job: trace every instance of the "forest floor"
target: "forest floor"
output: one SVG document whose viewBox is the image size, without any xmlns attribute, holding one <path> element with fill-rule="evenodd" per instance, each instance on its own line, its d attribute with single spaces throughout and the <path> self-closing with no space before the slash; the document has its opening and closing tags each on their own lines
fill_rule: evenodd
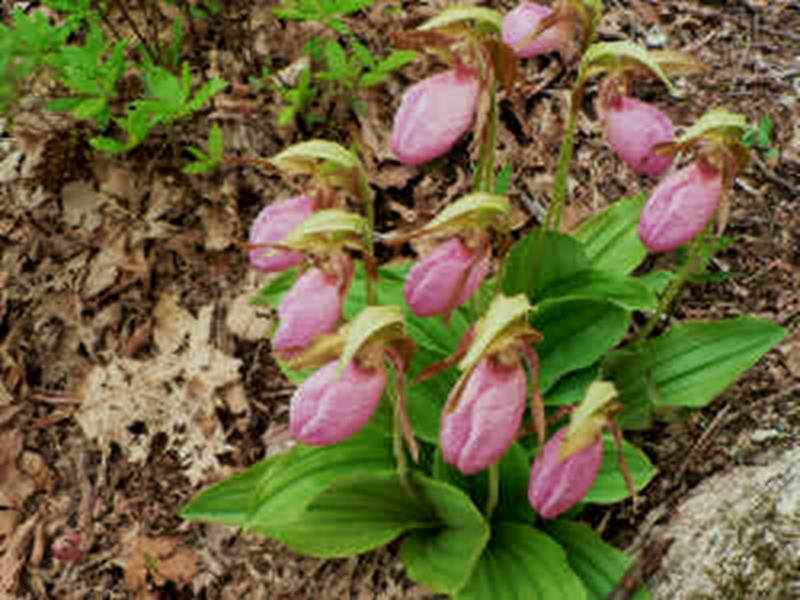
<svg viewBox="0 0 800 600">
<path fill-rule="evenodd" d="M 315 107 L 324 119 L 315 125 L 276 126 L 281 97 L 269 88 L 228 88 L 206 112 L 118 158 L 91 149 L 88 125 L 42 109 L 42 89 L 28 89 L 12 122 L 0 120 L 0 598 L 184 598 L 235 599 L 422 598 L 431 596 L 405 578 L 394 547 L 352 559 L 322 561 L 298 557 L 276 543 L 225 527 L 185 523 L 177 512 L 198 490 L 257 461 L 284 441 L 291 388 L 270 357 L 271 314 L 247 303 L 263 279 L 249 269 L 243 245 L 254 217 L 266 202 L 297 193 L 300 184 L 248 165 L 230 165 L 205 176 L 184 175 L 185 145 L 204 146 L 210 122 L 221 124 L 228 157 L 269 157 L 293 142 L 314 137 L 359 144 L 377 194 L 381 230 L 429 219 L 449 200 L 468 191 L 470 162 L 466 142 L 433 166 L 409 169 L 393 160 L 387 146 L 392 116 L 404 88 L 439 68 L 433 59 L 420 59 L 382 85 L 360 93 L 357 110 L 344 98 L 320 98 Z M 689 52 L 710 67 L 702 76 L 679 79 L 680 98 L 671 98 L 653 83 L 636 91 L 666 109 L 677 123 L 689 123 L 711 106 L 726 106 L 755 120 L 770 115 L 779 158 L 757 157 L 736 181 L 727 235 L 734 241 L 713 260 L 714 280 L 693 284 L 676 303 L 675 318 L 716 318 L 750 314 L 772 320 L 790 330 L 786 340 L 707 408 L 632 437 L 660 470 L 635 513 L 630 502 L 594 511 L 589 515 L 613 544 L 646 546 L 646 533 L 702 480 L 740 464 L 750 464 L 800 442 L 800 7 L 791 0 L 686 1 L 608 0 L 600 35 Z M 523 226 L 531 227 L 551 185 L 575 65 L 556 55 L 525 61 L 513 94 L 501 99 L 499 163 L 514 165 L 510 196 Z M 275 2 L 226 1 L 220 16 L 197 23 L 196 36 L 187 36 L 184 53 L 199 72 L 243 83 L 267 66 L 289 78 L 308 39 L 331 34 L 317 24 L 280 21 L 271 12 Z M 590 109 L 581 119 L 565 229 L 618 198 L 650 188 L 653 183 L 632 174 L 606 147 L 600 126 Z M 386 53 L 393 32 L 415 27 L 448 2 L 378 0 L 348 24 L 375 53 Z M 56 560 L 52 549 L 74 543 L 80 554 L 75 562 Z M 111 20 L 125 36 L 125 25 L 112 10 Z M 513 2 L 484 3 L 505 12 Z M 674 257 L 652 259 L 666 266 Z"/>
</svg>

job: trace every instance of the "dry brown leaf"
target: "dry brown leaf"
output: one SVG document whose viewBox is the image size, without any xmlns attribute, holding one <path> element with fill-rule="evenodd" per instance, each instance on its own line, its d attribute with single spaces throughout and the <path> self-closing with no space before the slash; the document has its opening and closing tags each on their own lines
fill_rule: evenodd
<svg viewBox="0 0 800 600">
<path fill-rule="evenodd" d="M 77 395 L 83 403 L 75 417 L 85 433 L 105 450 L 113 443 L 117 443 L 133 462 L 142 462 L 148 457 L 151 439 L 158 433 L 166 434 L 169 447 L 176 451 L 191 482 L 196 484 L 220 467 L 217 456 L 230 450 L 215 412 L 217 393 L 227 386 L 239 381 L 239 361 L 213 347 L 210 340 L 213 306 L 204 307 L 197 318 L 178 306 L 173 296 L 164 296 L 156 308 L 155 343 L 163 352 L 151 360 L 115 359 L 108 365 L 95 367 L 85 379 Z M 128 428 L 134 422 L 144 422 L 146 435 L 133 435 Z"/>
<path fill-rule="evenodd" d="M 69 225 L 87 231 L 93 231 L 102 223 L 102 214 L 100 210 L 103 198 L 94 190 L 93 184 L 88 181 L 71 181 L 64 186 L 61 191 L 64 221 Z"/>
<path fill-rule="evenodd" d="M 198 572 L 198 557 L 193 550 L 180 546 L 180 539 L 165 536 L 155 537 L 147 537 L 135 529 L 128 532 L 122 542 L 124 546 L 121 558 L 123 564 L 125 584 L 130 592 L 142 592 L 148 588 L 148 576 L 156 586 L 162 586 L 167 582 L 173 582 L 180 588 L 190 583 Z"/>
<path fill-rule="evenodd" d="M 258 290 L 258 285 L 254 277 L 251 284 L 246 284 L 243 292 L 235 298 L 229 307 L 226 319 L 226 327 L 232 334 L 241 339 L 254 342 L 264 339 L 268 335 L 274 324 L 273 320 L 266 309 L 251 304 L 251 300 Z"/>
<path fill-rule="evenodd" d="M 782 351 L 785 357 L 787 366 L 792 375 L 800 380 L 800 331 L 794 337 L 794 339 L 783 346 Z"/>
<path fill-rule="evenodd" d="M 202 209 L 201 214 L 205 227 L 206 233 L 205 246 L 208 250 L 215 251 L 220 251 L 229 247 L 237 237 L 239 226 L 238 216 L 226 207 L 216 206 L 207 206 Z"/>
<path fill-rule="evenodd" d="M 25 550 L 30 541 L 39 518 L 39 514 L 34 514 L 27 521 L 17 528 L 4 546 L 0 547 L 0 598 L 16 598 L 15 592 L 17 591 L 19 574 L 26 562 Z"/>
<path fill-rule="evenodd" d="M 18 429 L 0 433 L 0 508 L 21 508 L 26 499 L 34 492 L 36 487 L 32 479 L 18 468 L 17 463 L 23 448 L 23 435 Z"/>
<path fill-rule="evenodd" d="M 127 237 L 120 227 L 109 238 L 98 254 L 92 260 L 89 271 L 82 288 L 82 296 L 88 299 L 96 296 L 115 284 L 119 276 L 120 268 L 127 260 Z"/>
</svg>

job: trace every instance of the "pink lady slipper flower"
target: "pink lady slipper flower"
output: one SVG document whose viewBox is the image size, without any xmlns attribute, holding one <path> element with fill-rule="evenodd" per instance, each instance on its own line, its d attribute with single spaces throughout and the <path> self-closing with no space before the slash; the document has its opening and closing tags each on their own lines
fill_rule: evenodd
<svg viewBox="0 0 800 600">
<path fill-rule="evenodd" d="M 407 304 L 417 316 L 425 317 L 441 314 L 448 318 L 453 311 L 468 301 L 478 288 L 489 272 L 491 261 L 491 251 L 489 243 L 480 241 L 477 249 L 471 250 L 459 237 L 453 237 L 439 244 L 415 265 L 409 273 L 405 282 L 404 293 Z"/>
<path fill-rule="evenodd" d="M 643 209 L 639 225 L 639 238 L 651 252 L 664 252 L 673 250 L 694 238 L 707 226 L 721 202 L 723 178 L 721 173 L 700 159 L 663 179 L 655 189 Z"/>
<path fill-rule="evenodd" d="M 320 335 L 334 332 L 341 318 L 343 301 L 352 278 L 352 261 L 347 257 L 342 263 L 339 273 L 332 273 L 320 268 L 312 268 L 299 277 L 292 287 L 284 296 L 278 308 L 279 326 L 272 340 L 272 347 L 279 355 L 290 356 L 306 348 Z"/>
<path fill-rule="evenodd" d="M 528 495 L 531 506 L 545 519 L 552 519 L 564 513 L 580 501 L 594 484 L 602 464 L 603 450 L 602 437 L 598 434 L 591 444 L 571 454 L 565 458 L 561 457 L 561 448 L 568 429 L 564 427 L 548 440 L 534 462 L 529 483 Z"/>
<path fill-rule="evenodd" d="M 469 475 L 474 474 L 498 462 L 511 446 L 521 425 L 526 404 L 527 382 L 525 371 L 518 362 L 510 366 L 503 365 L 495 358 L 490 356 L 481 360 L 469 376 L 463 388 L 455 388 L 448 402 L 449 407 L 453 401 L 453 394 L 459 394 L 454 410 L 445 409 L 442 415 L 441 428 L 441 446 L 445 462 L 455 466 L 463 473 Z"/>
<path fill-rule="evenodd" d="M 279 250 L 271 248 L 267 244 L 279 244 L 315 210 L 314 200 L 307 196 L 302 195 L 275 202 L 265 207 L 256 218 L 250 230 L 249 242 L 253 247 L 249 253 L 250 262 L 254 269 L 265 272 L 276 272 L 288 269 L 301 263 L 303 257 L 303 253 L 287 250 Z"/>
<path fill-rule="evenodd" d="M 387 383 L 386 373 L 382 367 L 370 368 L 359 365 L 355 359 L 345 367 L 341 375 L 337 374 L 339 361 L 335 360 L 322 367 L 302 384 L 295 392 L 291 400 L 290 411 L 290 432 L 295 439 L 309 445 L 331 445 L 347 439 L 365 426 L 377 407 Z"/>
<path fill-rule="evenodd" d="M 561 49 L 572 38 L 572 26 L 568 21 L 562 20 L 557 21 L 554 25 L 545 29 L 531 39 L 531 37 L 543 21 L 553 15 L 554 11 L 549 7 L 531 2 L 523 2 L 504 16 L 502 23 L 502 38 L 505 43 L 513 48 L 517 56 L 521 58 L 529 58 L 549 53 Z"/>
<path fill-rule="evenodd" d="M 654 148 L 659 144 L 674 141 L 674 130 L 670 118 L 658 108 L 630 97 L 620 96 L 610 101 L 602 112 L 607 140 L 614 152 L 631 168 L 638 173 L 656 177 L 661 176 L 670 166 L 673 159 L 672 155 L 662 155 L 655 152 Z"/>
<path fill-rule="evenodd" d="M 405 165 L 417 166 L 445 154 L 453 147 L 460 137 L 466 133 L 472 125 L 476 114 L 481 86 L 477 73 L 465 67 L 460 67 L 428 78 L 410 87 L 404 94 L 394 120 L 390 144 L 392 152 Z"/>
</svg>

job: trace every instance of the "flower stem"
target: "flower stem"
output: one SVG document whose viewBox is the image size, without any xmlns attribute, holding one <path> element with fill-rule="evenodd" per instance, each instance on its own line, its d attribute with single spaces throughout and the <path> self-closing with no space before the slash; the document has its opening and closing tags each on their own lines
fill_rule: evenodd
<svg viewBox="0 0 800 600">
<path fill-rule="evenodd" d="M 583 83 L 579 80 L 576 84 L 571 97 L 571 104 L 567 123 L 559 154 L 553 192 L 544 222 L 544 230 L 559 231 L 563 210 L 568 194 L 568 180 L 571 162 L 573 155 L 575 136 L 582 97 Z"/>
<path fill-rule="evenodd" d="M 487 499 L 485 513 L 487 521 L 491 519 L 494 512 L 498 504 L 499 498 L 499 481 L 500 477 L 499 470 L 499 464 L 495 463 L 489 467 L 488 474 L 488 497 Z"/>
<path fill-rule="evenodd" d="M 494 192 L 495 183 L 494 182 L 496 149 L 497 125 L 498 115 L 496 95 L 496 82 L 492 82 L 490 90 L 490 105 L 488 118 L 483 135 L 479 152 L 479 157 L 475 172 L 474 183 L 474 187 L 475 191 Z"/>
<path fill-rule="evenodd" d="M 410 496 L 415 497 L 416 493 L 410 479 L 410 472 L 403 440 L 402 421 L 402 417 L 401 412 L 402 408 L 399 394 L 394 385 L 390 385 L 390 395 L 393 406 L 393 450 L 397 466 L 397 472 L 402 486 Z"/>
<path fill-rule="evenodd" d="M 376 282 L 377 278 L 377 264 L 375 258 L 374 248 L 375 226 L 375 209 L 374 194 L 370 188 L 364 175 L 364 180 L 361 185 L 362 190 L 361 193 L 365 208 L 367 222 L 367 226 L 364 233 L 364 244 L 366 257 L 365 264 L 365 292 L 367 305 L 375 305 L 378 303 Z"/>
<path fill-rule="evenodd" d="M 702 269 L 711 257 L 710 255 L 704 256 L 702 252 L 704 248 L 707 229 L 691 243 L 688 256 L 675 278 L 669 284 L 661 298 L 657 309 L 644 325 L 637 335 L 634 343 L 642 342 L 650 335 L 660 320 L 667 312 L 685 284 L 694 273 Z"/>
</svg>

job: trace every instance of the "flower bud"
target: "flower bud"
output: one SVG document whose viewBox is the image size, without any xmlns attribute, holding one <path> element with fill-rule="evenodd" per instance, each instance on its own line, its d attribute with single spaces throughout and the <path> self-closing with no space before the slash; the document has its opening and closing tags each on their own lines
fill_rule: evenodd
<svg viewBox="0 0 800 600">
<path fill-rule="evenodd" d="M 555 518 L 570 509 L 584 497 L 595 482 L 602 463 L 603 451 L 602 437 L 598 435 L 593 443 L 588 446 L 576 451 L 565 458 L 561 459 L 561 447 L 567 432 L 567 426 L 559 431 L 546 443 L 533 463 L 529 485 L 528 495 L 531 506 L 545 519 Z"/>
<path fill-rule="evenodd" d="M 653 150 L 657 144 L 674 141 L 674 129 L 669 117 L 656 107 L 633 98 L 622 96 L 611 102 L 603 112 L 606 136 L 609 144 L 616 154 L 631 168 L 638 173 L 656 177 L 661 176 L 670 166 L 674 158 L 670 155 L 660 155 Z"/>
<path fill-rule="evenodd" d="M 548 28 L 526 43 L 526 39 L 537 29 L 542 21 L 553 14 L 553 10 L 546 6 L 531 2 L 523 2 L 504 16 L 502 23 L 502 38 L 505 43 L 513 48 L 516 55 L 521 58 L 528 58 L 552 52 L 561 48 L 569 41 L 572 33 L 570 25 L 564 21 L 560 21 Z"/>
<path fill-rule="evenodd" d="M 399 109 L 395 115 L 390 145 L 393 152 L 403 164 L 415 166 L 427 162 L 448 152 L 462 135 L 470 129 L 475 117 L 481 85 L 476 74 L 465 68 L 450 70 L 428 78 L 412 86 L 404 93 Z"/>
<path fill-rule="evenodd" d="M 341 317 L 345 287 L 339 277 L 314 267 L 301 275 L 283 298 L 278 308 L 279 326 L 272 340 L 272 347 L 277 353 L 291 355 L 309 346 L 318 335 L 334 332 Z"/>
<path fill-rule="evenodd" d="M 712 218 L 720 203 L 722 192 L 722 174 L 700 162 L 695 162 L 663 179 L 655 189 L 643 209 L 639 225 L 639 237 L 644 244 L 651 252 L 664 252 L 673 250 L 692 239 L 702 231 Z"/>
<path fill-rule="evenodd" d="M 473 295 L 489 272 L 491 257 L 489 245 L 484 243 L 477 250 L 471 250 L 456 236 L 439 244 L 428 254 L 415 264 L 407 276 L 404 291 L 406 301 L 416 315 L 423 317 L 442 314 L 448 317 L 451 312 L 461 306 Z"/>
<path fill-rule="evenodd" d="M 259 214 L 255 220 L 250 231 L 249 242 L 253 245 L 280 243 L 301 223 L 314 211 L 314 201 L 307 196 L 302 195 L 275 202 L 265 207 Z M 278 250 L 265 246 L 251 249 L 249 255 L 251 264 L 255 269 L 265 272 L 275 272 L 282 271 L 297 265 L 302 261 L 303 255 L 299 252 L 287 250 Z"/>
<path fill-rule="evenodd" d="M 294 438 L 308 445 L 330 445 L 347 439 L 364 427 L 377 407 L 387 382 L 386 374 L 383 368 L 369 369 L 358 365 L 355 360 L 351 361 L 339 376 L 337 373 L 339 360 L 329 363 L 321 368 L 305 381 L 295 392 L 291 400 L 290 413 L 290 431 Z"/>
<path fill-rule="evenodd" d="M 476 473 L 498 462 L 511 446 L 521 425 L 527 392 L 527 382 L 525 372 L 519 363 L 512 366 L 501 365 L 493 356 L 481 360 L 469 376 L 464 386 L 455 388 L 453 393 L 459 394 L 457 398 L 450 398 L 442 415 L 441 432 L 441 447 L 445 462 L 454 465 L 462 472 L 469 475 Z M 455 402 L 455 407 L 451 409 L 450 404 Z"/>
</svg>

